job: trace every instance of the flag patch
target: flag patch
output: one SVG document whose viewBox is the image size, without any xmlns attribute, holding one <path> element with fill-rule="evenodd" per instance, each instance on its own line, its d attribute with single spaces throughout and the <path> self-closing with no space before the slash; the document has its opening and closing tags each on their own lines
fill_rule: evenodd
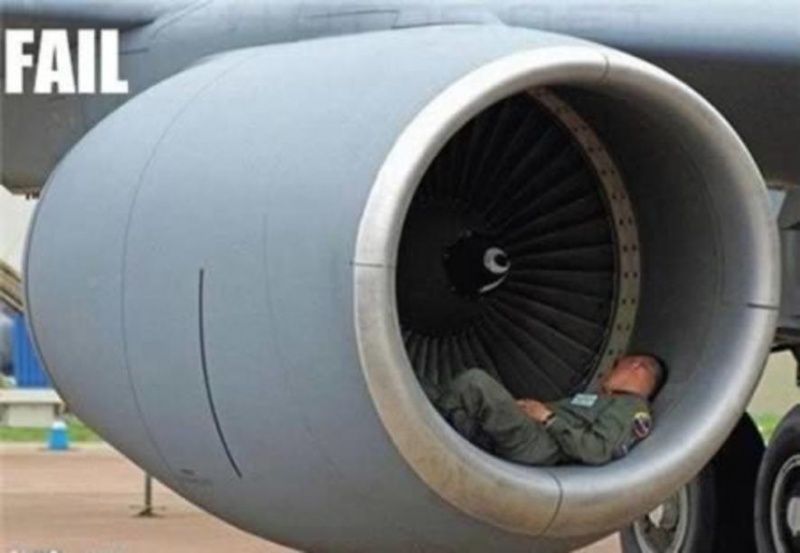
<svg viewBox="0 0 800 553">
<path fill-rule="evenodd" d="M 634 415 L 633 424 L 634 435 L 639 439 L 643 439 L 650 434 L 652 427 L 652 419 L 649 413 L 645 412 L 639 412 Z"/>
</svg>

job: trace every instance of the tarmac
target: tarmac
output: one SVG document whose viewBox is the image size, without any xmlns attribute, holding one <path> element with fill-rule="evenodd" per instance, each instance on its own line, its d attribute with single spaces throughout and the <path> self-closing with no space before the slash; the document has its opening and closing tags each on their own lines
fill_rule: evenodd
<svg viewBox="0 0 800 553">
<path fill-rule="evenodd" d="M 49 452 L 41 444 L 23 445 L 0 444 L 0 553 L 220 553 L 293 553 L 292 549 L 269 543 L 245 533 L 203 512 L 156 482 L 153 489 L 155 516 L 150 518 L 136 516 L 144 507 L 144 473 L 116 451 L 104 444 L 90 445 L 81 444 L 66 452 Z M 581 553 L 617 553 L 621 550 L 614 537 Z"/>
</svg>

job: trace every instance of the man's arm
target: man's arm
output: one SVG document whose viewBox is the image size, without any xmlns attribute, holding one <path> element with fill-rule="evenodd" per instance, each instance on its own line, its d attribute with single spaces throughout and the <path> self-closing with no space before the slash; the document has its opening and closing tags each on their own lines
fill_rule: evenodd
<svg viewBox="0 0 800 553">
<path fill-rule="evenodd" d="M 551 410 L 546 404 L 539 401 L 530 399 L 515 400 L 517 404 L 527 416 L 539 422 L 544 423 L 555 414 Z"/>
<path fill-rule="evenodd" d="M 629 425 L 615 417 L 602 417 L 593 424 L 576 426 L 555 415 L 546 424 L 547 429 L 560 446 L 565 454 L 569 457 L 589 465 L 599 465 L 607 463 L 614 458 L 615 450 L 630 432 Z"/>
<path fill-rule="evenodd" d="M 592 424 L 571 420 L 557 416 L 558 404 L 551 407 L 536 400 L 524 399 L 517 401 L 517 405 L 529 417 L 543 424 L 550 434 L 556 441 L 565 455 L 583 463 L 593 465 L 605 464 L 615 458 L 624 456 L 633 445 L 648 435 L 652 424 L 651 416 L 646 406 L 627 406 L 609 409 Z"/>
</svg>

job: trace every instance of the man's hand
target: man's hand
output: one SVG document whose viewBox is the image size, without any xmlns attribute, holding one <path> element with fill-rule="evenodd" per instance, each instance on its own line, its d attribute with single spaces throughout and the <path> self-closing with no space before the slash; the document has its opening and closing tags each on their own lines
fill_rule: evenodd
<svg viewBox="0 0 800 553">
<path fill-rule="evenodd" d="M 543 403 L 536 400 L 528 399 L 524 399 L 520 400 L 517 400 L 517 405 L 531 418 L 539 422 L 545 422 L 546 419 L 552 415 L 552 411 Z"/>
</svg>

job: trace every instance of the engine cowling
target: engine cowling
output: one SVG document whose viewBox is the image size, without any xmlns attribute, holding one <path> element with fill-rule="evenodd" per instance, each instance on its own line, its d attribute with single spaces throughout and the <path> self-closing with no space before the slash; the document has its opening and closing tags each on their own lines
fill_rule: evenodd
<svg viewBox="0 0 800 553">
<path fill-rule="evenodd" d="M 44 193 L 29 240 L 26 277 L 30 322 L 40 354 L 60 393 L 81 417 L 130 458 L 190 500 L 245 530 L 301 549 L 319 551 L 565 551 L 612 531 L 654 506 L 696 474 L 721 444 L 748 402 L 769 347 L 778 306 L 777 242 L 758 169 L 734 131 L 706 101 L 663 71 L 620 52 L 568 37 L 499 27 L 456 26 L 381 33 L 237 51 L 207 60 L 131 100 L 86 136 L 56 169 Z M 516 394 L 553 397 L 594 385 L 616 356 L 629 349 L 656 352 L 670 364 L 670 381 L 655 403 L 655 432 L 626 458 L 603 467 L 522 467 L 494 458 L 461 439 L 436 413 L 421 391 L 414 371 L 442 381 L 475 363 L 494 371 Z"/>
</svg>

